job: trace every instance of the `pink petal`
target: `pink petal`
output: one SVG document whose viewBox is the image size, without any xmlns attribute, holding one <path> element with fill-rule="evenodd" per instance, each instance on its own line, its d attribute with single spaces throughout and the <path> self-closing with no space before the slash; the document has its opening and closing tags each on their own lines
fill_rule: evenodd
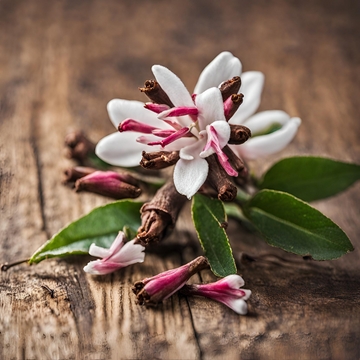
<svg viewBox="0 0 360 360">
<path fill-rule="evenodd" d="M 231 166 L 228 161 L 228 157 L 226 155 L 222 150 L 222 149 L 217 132 L 214 126 L 210 125 L 207 129 L 208 136 L 208 140 L 203 150 L 200 154 L 200 157 L 204 158 L 210 155 L 214 152 L 217 154 L 220 163 L 227 173 L 231 176 L 238 176 L 238 174 Z M 224 123 L 229 126 L 225 121 Z M 230 132 L 229 135 L 230 137 Z"/>
</svg>

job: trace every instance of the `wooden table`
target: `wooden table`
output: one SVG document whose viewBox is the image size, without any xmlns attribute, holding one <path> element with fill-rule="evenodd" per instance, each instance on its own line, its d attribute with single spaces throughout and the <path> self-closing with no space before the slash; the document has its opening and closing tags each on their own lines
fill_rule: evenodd
<svg viewBox="0 0 360 360">
<path fill-rule="evenodd" d="M 44 242 L 63 226 L 110 200 L 91 194 L 76 194 L 61 184 L 62 171 L 73 163 L 63 156 L 63 137 L 72 129 L 83 129 L 95 141 L 114 131 L 106 113 L 106 103 L 113 98 L 146 100 L 136 88 L 152 77 L 150 65 L 159 63 L 169 67 L 192 89 L 202 68 L 221 51 L 229 50 L 241 59 L 245 70 L 261 70 L 267 77 L 260 110 L 282 109 L 303 121 L 296 139 L 281 153 L 252 164 L 259 174 L 280 158 L 296 154 L 315 154 L 360 163 L 359 48 L 359 8 L 356 1 L 201 1 L 181 0 L 175 1 L 1 0 L 0 8 L 0 263 L 28 257 Z M 130 290 L 134 281 L 180 265 L 197 254 L 196 246 L 171 247 L 177 239 L 182 244 L 197 244 L 189 217 L 189 207 L 185 208 L 172 238 L 165 241 L 162 254 L 148 253 L 145 263 L 102 277 L 92 277 L 81 270 L 90 258 L 83 257 L 47 260 L 36 266 L 21 265 L 1 274 L 0 291 L 0 359 L 7 359 L 296 359 L 358 359 L 360 355 L 360 260 L 358 248 L 360 244 L 360 183 L 332 199 L 313 204 L 345 229 L 357 250 L 336 261 L 315 263 L 272 248 L 231 221 L 229 232 L 239 270 L 253 294 L 249 302 L 249 316 L 239 316 L 220 304 L 205 299 L 174 296 L 156 309 L 137 306 Z M 271 252 L 291 261 L 239 263 L 241 251 L 252 255 Z M 208 271 L 193 281 L 209 281 L 215 279 Z M 53 298 L 43 285 L 55 290 Z"/>
</svg>

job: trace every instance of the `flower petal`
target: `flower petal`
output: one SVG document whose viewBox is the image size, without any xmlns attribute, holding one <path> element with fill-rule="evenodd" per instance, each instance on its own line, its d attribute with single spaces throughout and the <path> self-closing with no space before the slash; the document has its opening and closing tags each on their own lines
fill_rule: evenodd
<svg viewBox="0 0 360 360">
<path fill-rule="evenodd" d="M 103 248 L 98 246 L 94 243 L 90 246 L 89 250 L 89 254 L 92 256 L 96 257 L 105 258 L 111 255 L 112 253 L 110 249 Z"/>
<path fill-rule="evenodd" d="M 103 260 L 94 260 L 96 261 L 91 261 L 82 269 L 86 272 L 93 275 L 105 275 L 113 272 L 123 267 L 122 265 L 115 263 L 104 262 Z"/>
<path fill-rule="evenodd" d="M 217 282 L 218 284 L 222 284 L 222 283 L 226 284 L 229 288 L 234 289 L 238 289 L 244 285 L 245 283 L 242 277 L 234 274 L 235 275 L 230 275 L 222 279 Z"/>
<path fill-rule="evenodd" d="M 199 94 L 203 92 L 211 87 L 218 87 L 221 83 L 234 77 L 241 75 L 242 67 L 240 60 L 232 55 L 229 51 L 225 51 L 221 53 L 204 68 L 195 87 L 194 92 L 195 94 Z"/>
<path fill-rule="evenodd" d="M 260 112 L 252 116 L 245 121 L 245 125 L 251 130 L 252 136 L 262 133 L 271 128 L 271 126 L 278 124 L 282 127 L 284 125 L 290 120 L 290 116 L 286 112 L 278 110 L 272 110 Z"/>
<path fill-rule="evenodd" d="M 236 151 L 239 155 L 251 160 L 259 157 L 264 156 L 278 152 L 285 148 L 289 144 L 296 134 L 298 128 L 301 123 L 300 118 L 291 118 L 281 129 L 273 133 L 266 135 L 256 137 L 248 140 L 245 144 L 238 146 L 231 146 L 232 149 Z"/>
<path fill-rule="evenodd" d="M 231 308 L 232 310 L 241 315 L 246 315 L 248 310 L 247 303 L 242 299 L 231 299 L 228 301 L 224 302 L 227 306 Z"/>
<path fill-rule="evenodd" d="M 164 128 L 168 128 L 168 125 L 163 123 L 157 119 L 157 114 L 151 111 L 144 108 L 144 103 L 138 101 L 134 101 L 119 99 L 113 99 L 107 104 L 107 108 L 110 119 L 117 129 L 120 123 L 129 118 L 142 122 L 152 126 Z"/>
<path fill-rule="evenodd" d="M 215 135 L 217 138 L 221 149 L 227 144 L 230 138 L 231 128 L 230 130 L 230 125 L 225 121 L 216 121 L 206 127 L 206 129 L 208 142 L 209 142 L 213 135 L 212 134 L 211 127 L 215 128 L 216 135 Z M 205 158 L 216 152 L 214 148 L 210 146 L 207 150 L 204 151 L 204 150 L 200 153 L 200 157 Z"/>
<path fill-rule="evenodd" d="M 203 141 L 198 141 L 199 145 L 193 147 L 191 154 L 194 158 L 193 160 L 185 160 L 182 158 L 176 163 L 174 171 L 174 183 L 176 188 L 179 193 L 186 196 L 190 199 L 196 193 L 206 180 L 208 173 L 208 164 L 206 160 L 199 157 L 200 152 L 204 143 Z"/>
<path fill-rule="evenodd" d="M 162 88 L 168 96 L 173 104 L 178 107 L 193 107 L 194 105 L 193 101 L 190 94 L 182 82 L 175 74 L 165 67 L 160 65 L 155 65 L 152 67 L 152 71 L 156 79 Z"/>
<path fill-rule="evenodd" d="M 112 165 L 118 166 L 129 167 L 138 166 L 142 156 L 142 151 L 151 152 L 160 150 L 160 146 L 150 146 L 142 144 L 135 140 L 139 137 L 139 133 L 133 132 L 127 132 L 121 133 L 117 132 L 107 136 L 100 140 L 96 147 L 96 155 L 104 161 Z"/>
<path fill-rule="evenodd" d="M 198 140 L 194 143 L 181 149 L 179 154 L 181 159 L 188 160 L 192 160 L 198 156 L 202 151 L 202 150 L 206 144 L 206 139 L 205 137 L 199 140 Z"/>
<path fill-rule="evenodd" d="M 256 71 L 251 71 L 247 72 L 244 72 L 241 77 L 242 84 L 239 92 L 244 94 L 244 98 L 242 103 L 239 108 L 232 117 L 229 122 L 232 124 L 243 124 L 244 120 L 245 120 L 256 112 L 260 104 L 261 99 L 261 95 L 264 83 L 264 74 L 260 72 Z"/>
<path fill-rule="evenodd" d="M 200 131 L 205 130 L 207 125 L 209 125 L 215 121 L 220 120 L 226 121 L 225 118 L 224 111 L 223 102 L 220 90 L 217 88 L 213 87 L 200 94 L 196 96 L 196 105 L 199 111 L 198 115 L 198 119 Z"/>
<path fill-rule="evenodd" d="M 145 257 L 145 252 L 144 254 L 145 247 L 139 244 L 135 244 L 136 239 L 135 239 L 128 242 L 122 247 L 120 251 L 108 260 L 112 262 L 121 264 L 123 268 L 124 267 L 135 263 L 139 263 L 143 262 Z"/>
</svg>

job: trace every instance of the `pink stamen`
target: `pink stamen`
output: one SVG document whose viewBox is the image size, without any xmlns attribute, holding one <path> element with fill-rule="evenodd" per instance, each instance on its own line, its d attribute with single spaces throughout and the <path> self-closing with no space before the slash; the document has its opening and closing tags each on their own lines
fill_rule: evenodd
<svg viewBox="0 0 360 360">
<path fill-rule="evenodd" d="M 153 131 L 158 129 L 154 127 L 144 123 L 131 119 L 127 119 L 123 121 L 123 122 L 119 124 L 118 128 L 119 132 L 130 131 L 138 132 L 147 134 L 151 134 L 152 132 Z"/>
<path fill-rule="evenodd" d="M 195 94 L 195 93 L 191 95 L 193 101 L 195 104 L 195 101 L 197 94 Z"/>
<path fill-rule="evenodd" d="M 157 136 L 159 137 L 166 138 L 172 135 L 176 132 L 176 130 L 168 129 L 157 129 L 159 130 L 154 130 L 152 133 Z M 185 133 L 184 137 L 193 137 L 193 134 L 190 132 L 186 134 Z"/>
<path fill-rule="evenodd" d="M 173 117 L 191 115 L 197 115 L 198 113 L 198 109 L 195 107 L 176 107 L 168 110 L 164 111 L 160 114 L 159 114 L 158 118 L 161 119 L 168 117 Z"/>
<path fill-rule="evenodd" d="M 171 108 L 169 106 L 164 104 L 146 103 L 144 107 L 147 109 L 156 113 L 159 114 L 162 112 L 167 110 Z"/>
<path fill-rule="evenodd" d="M 230 111 L 231 111 L 234 105 L 232 99 L 231 95 L 223 104 L 224 106 L 224 114 L 226 119 L 228 120 L 229 118 Z"/>
<path fill-rule="evenodd" d="M 183 127 L 181 125 L 174 121 L 165 119 L 160 119 L 163 121 L 174 128 L 175 130 L 179 130 Z"/>
<path fill-rule="evenodd" d="M 187 133 L 189 133 L 189 128 L 187 127 L 185 127 L 177 131 L 168 137 L 161 141 L 159 141 L 148 143 L 148 145 L 160 145 L 163 147 L 185 136 L 186 136 Z"/>
<path fill-rule="evenodd" d="M 153 135 L 143 135 L 145 136 L 140 136 L 135 140 L 138 142 L 142 144 L 149 145 L 152 141 L 153 143 L 154 137 Z"/>
<path fill-rule="evenodd" d="M 168 129 L 166 130 L 162 129 L 157 129 L 159 130 L 154 130 L 152 133 L 157 136 L 159 137 L 166 138 L 170 136 L 176 132 L 176 130 Z"/>
<path fill-rule="evenodd" d="M 226 155 L 222 150 L 217 135 L 217 133 L 214 127 L 210 125 L 210 132 L 208 141 L 203 150 L 204 151 L 208 151 L 210 148 L 214 148 L 213 149 L 217 155 L 220 163 L 227 173 L 231 176 L 238 176 L 238 174 L 231 166 L 228 161 L 228 157 Z"/>
</svg>

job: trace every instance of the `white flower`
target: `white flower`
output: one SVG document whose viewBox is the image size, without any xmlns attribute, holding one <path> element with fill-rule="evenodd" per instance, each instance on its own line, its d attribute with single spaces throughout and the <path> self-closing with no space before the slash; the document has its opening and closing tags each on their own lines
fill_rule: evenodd
<svg viewBox="0 0 360 360">
<path fill-rule="evenodd" d="M 135 239 L 127 242 L 124 246 L 124 234 L 121 230 L 109 249 L 103 248 L 98 246 L 93 243 L 90 247 L 89 252 L 90 255 L 102 258 L 103 259 L 89 262 L 84 268 L 84 271 L 94 275 L 102 275 L 110 273 L 122 268 L 136 263 L 140 263 L 144 261 L 145 253 L 143 252 L 145 249 L 141 244 L 135 244 Z"/>
<path fill-rule="evenodd" d="M 200 76 L 194 92 L 199 94 L 212 86 L 219 86 L 220 83 L 229 79 L 235 76 L 241 76 L 241 86 L 240 91 L 244 96 L 243 103 L 229 121 L 230 124 L 239 125 L 244 125 L 250 129 L 252 133 L 252 137 L 245 143 L 240 146 L 234 145 L 230 146 L 235 153 L 246 159 L 253 159 L 278 152 L 285 148 L 289 144 L 296 134 L 298 128 L 301 123 L 300 119 L 296 117 L 292 118 L 285 112 L 276 110 L 268 111 L 264 111 L 253 115 L 259 107 L 264 83 L 264 77 L 263 73 L 256 71 L 249 71 L 241 74 L 241 62 L 229 52 L 223 52 L 216 57 L 203 71 Z M 274 128 L 279 128 L 271 134 L 261 135 Z"/>
<path fill-rule="evenodd" d="M 174 173 L 174 182 L 178 192 L 191 198 L 199 189 L 206 180 L 208 173 L 208 164 L 205 158 L 215 152 L 221 164 L 229 175 L 237 176 L 221 149 L 228 143 L 230 136 L 230 127 L 225 118 L 223 101 L 219 86 L 225 81 L 241 74 L 241 62 L 229 52 L 222 52 L 202 71 L 192 97 L 180 79 L 168 69 L 159 65 L 153 65 L 152 70 L 157 81 L 175 107 L 171 107 L 161 104 L 144 104 L 140 102 L 116 99 L 109 101 L 108 108 L 110 118 L 116 128 L 121 123 L 119 132 L 110 135 L 101 140 L 96 147 L 96 153 L 103 160 L 114 165 L 129 167 L 139 165 L 142 151 L 151 152 L 162 150 L 180 150 L 180 160 L 176 163 Z M 299 124 L 299 119 L 295 121 L 288 116 L 287 122 L 282 115 L 279 120 L 277 114 L 284 112 L 264 112 L 249 118 L 258 108 L 264 80 L 263 74 L 259 72 L 246 72 L 241 76 L 242 82 L 241 92 L 245 94 L 244 102 L 229 121 L 230 124 L 244 124 L 256 133 L 257 129 L 266 130 L 263 123 L 268 127 L 275 123 L 284 126 L 275 133 L 251 139 L 244 145 L 231 147 L 237 153 L 250 158 L 281 150 L 293 137 Z M 294 124 L 298 124 L 294 132 Z M 146 134 L 139 137 L 139 133 Z"/>
</svg>

